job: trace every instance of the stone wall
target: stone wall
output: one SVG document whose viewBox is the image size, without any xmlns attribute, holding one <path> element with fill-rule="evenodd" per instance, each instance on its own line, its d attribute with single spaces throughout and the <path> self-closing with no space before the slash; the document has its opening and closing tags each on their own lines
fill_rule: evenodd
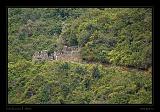
<svg viewBox="0 0 160 112">
<path fill-rule="evenodd" d="M 81 61 L 80 50 L 77 46 L 73 46 L 69 47 L 68 46 L 65 46 L 64 45 L 63 50 L 55 52 L 57 51 L 54 51 L 54 53 L 48 54 L 48 52 L 49 51 L 45 50 L 39 52 L 35 52 L 32 58 L 34 60 L 59 60 L 72 61 L 76 61 L 80 62 Z"/>
<path fill-rule="evenodd" d="M 42 50 L 44 51 L 36 52 L 35 52 L 32 58 L 34 60 L 47 60 L 49 58 L 47 50 Z"/>
<path fill-rule="evenodd" d="M 81 57 L 79 52 L 73 52 L 75 53 L 72 52 L 68 53 L 70 52 L 62 54 L 58 56 L 57 55 L 57 60 L 73 61 L 80 62 L 81 62 Z"/>
</svg>

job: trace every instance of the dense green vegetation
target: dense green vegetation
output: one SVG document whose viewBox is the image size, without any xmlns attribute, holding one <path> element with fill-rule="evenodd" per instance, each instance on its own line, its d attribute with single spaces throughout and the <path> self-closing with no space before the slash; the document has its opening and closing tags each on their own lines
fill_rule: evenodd
<svg viewBox="0 0 160 112">
<path fill-rule="evenodd" d="M 9 79 L 8 81 L 9 103 L 19 103 L 48 104 L 53 103 L 53 104 L 57 103 L 68 104 L 73 103 L 80 104 L 78 103 L 85 104 L 99 103 L 116 104 L 131 104 L 135 103 L 137 104 L 144 103 L 142 104 L 151 103 L 152 98 L 151 93 L 152 86 L 151 79 L 151 74 L 147 73 L 140 72 L 135 70 L 130 72 L 119 69 L 115 67 L 106 68 L 101 65 L 82 64 L 76 63 L 55 61 L 36 64 L 36 65 L 31 62 L 22 60 L 24 61 L 20 62 L 20 61 L 15 64 L 9 64 Z"/>
<path fill-rule="evenodd" d="M 152 77 L 151 73 L 152 63 L 152 9 L 148 8 L 9 8 L 8 11 L 8 102 L 17 104 L 21 103 L 42 104 L 53 104 L 57 103 L 66 104 L 74 103 L 89 104 L 101 103 L 112 104 L 148 104 L 152 103 Z M 83 63 L 77 63 L 61 61 L 47 61 L 36 63 L 32 63 L 32 56 L 34 52 L 42 50 L 47 50 L 50 52 L 63 48 L 63 45 L 72 46 L 78 45 L 77 46 L 81 47 L 81 52 Z M 136 69 L 127 70 L 121 69 L 121 67 L 131 67 Z M 102 64 L 110 64 L 110 67 L 103 66 Z M 89 61 L 95 64 L 88 64 Z M 140 71 L 139 69 L 142 69 L 146 71 Z"/>
</svg>

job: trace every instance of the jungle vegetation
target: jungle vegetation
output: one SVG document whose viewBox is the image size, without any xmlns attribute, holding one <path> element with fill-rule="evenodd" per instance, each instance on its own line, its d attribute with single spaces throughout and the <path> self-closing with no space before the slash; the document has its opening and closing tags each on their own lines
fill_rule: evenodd
<svg viewBox="0 0 160 112">
<path fill-rule="evenodd" d="M 11 104 L 151 104 L 152 102 L 152 8 L 8 8 L 8 103 Z M 81 63 L 62 60 L 44 61 L 37 63 L 32 62 L 32 56 L 34 52 L 46 49 L 50 52 L 60 49 L 64 46 L 62 45 L 73 46 L 77 46 L 81 47 L 81 56 L 83 60 Z"/>
</svg>

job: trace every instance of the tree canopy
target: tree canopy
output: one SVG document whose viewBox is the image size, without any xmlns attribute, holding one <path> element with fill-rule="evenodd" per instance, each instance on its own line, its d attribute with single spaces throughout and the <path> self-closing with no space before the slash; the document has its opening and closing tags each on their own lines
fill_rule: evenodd
<svg viewBox="0 0 160 112">
<path fill-rule="evenodd" d="M 11 103 L 51 104 L 59 103 L 64 104 L 74 103 L 83 104 L 95 104 L 99 103 L 114 104 L 148 104 L 152 103 L 152 78 L 151 74 L 152 62 L 152 8 L 8 8 L 8 102 Z M 82 63 L 65 62 L 64 60 L 58 61 L 46 61 L 38 63 L 32 63 L 32 55 L 37 51 L 46 50 L 51 53 L 62 48 L 64 45 L 71 46 L 79 46 L 81 49 L 80 53 L 83 60 Z M 127 71 L 118 68 L 118 66 L 135 68 L 135 70 Z M 107 67 L 102 65 L 107 64 L 114 66 L 112 67 Z M 147 70 L 145 71 L 140 71 L 139 69 Z M 97 64 L 89 64 L 90 62 Z"/>
</svg>

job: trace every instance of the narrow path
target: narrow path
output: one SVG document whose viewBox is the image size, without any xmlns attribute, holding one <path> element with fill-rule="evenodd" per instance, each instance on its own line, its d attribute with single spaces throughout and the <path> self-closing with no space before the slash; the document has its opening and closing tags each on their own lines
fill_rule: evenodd
<svg viewBox="0 0 160 112">
<path fill-rule="evenodd" d="M 123 71 L 136 71 L 145 72 L 149 72 L 149 69 L 143 69 L 145 70 L 141 69 L 140 69 L 132 67 L 121 66 L 110 64 L 105 63 L 91 62 L 87 62 L 85 63 L 92 64 L 100 64 L 104 66 L 109 68 L 114 67 L 115 67 Z"/>
<path fill-rule="evenodd" d="M 113 68 L 111 67 L 117 68 L 117 70 L 125 71 L 134 72 L 132 71 L 137 72 L 135 71 L 139 72 L 143 72 L 147 73 L 152 74 L 152 70 L 151 69 L 147 69 L 145 70 L 132 67 L 120 66 L 111 64 L 96 62 L 91 61 L 93 62 L 82 61 L 84 62 L 69 61 L 65 60 L 63 61 L 74 63 L 75 62 L 76 63 L 87 64 L 91 64 L 95 65 L 98 64 L 108 68 Z"/>
</svg>

